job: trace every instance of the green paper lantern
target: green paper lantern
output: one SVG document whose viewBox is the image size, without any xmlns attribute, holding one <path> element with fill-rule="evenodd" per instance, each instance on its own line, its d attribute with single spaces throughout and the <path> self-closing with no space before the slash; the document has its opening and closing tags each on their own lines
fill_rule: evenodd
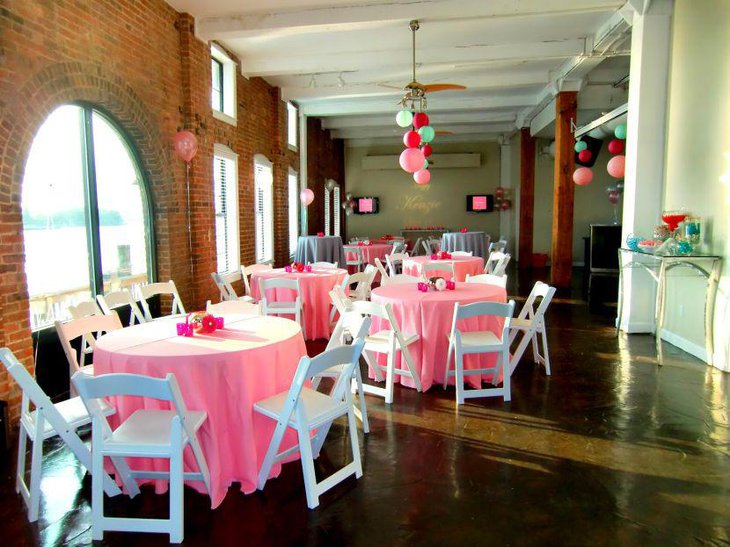
<svg viewBox="0 0 730 547">
<path fill-rule="evenodd" d="M 434 129 L 430 126 L 424 126 L 418 129 L 418 133 L 420 134 L 422 143 L 428 143 L 432 141 L 435 137 L 435 133 Z"/>
<path fill-rule="evenodd" d="M 574 146 L 574 148 L 575 152 L 579 153 L 587 149 L 588 147 L 587 143 L 581 140 L 582 141 L 577 141 Z"/>
<path fill-rule="evenodd" d="M 413 120 L 413 116 L 412 112 L 406 109 L 402 109 L 397 113 L 396 117 L 396 121 L 397 125 L 403 128 L 407 127 L 412 125 Z"/>
<path fill-rule="evenodd" d="M 625 124 L 620 124 L 615 128 L 614 133 L 614 134 L 617 139 L 625 140 L 626 138 L 627 133 L 627 129 Z"/>
</svg>

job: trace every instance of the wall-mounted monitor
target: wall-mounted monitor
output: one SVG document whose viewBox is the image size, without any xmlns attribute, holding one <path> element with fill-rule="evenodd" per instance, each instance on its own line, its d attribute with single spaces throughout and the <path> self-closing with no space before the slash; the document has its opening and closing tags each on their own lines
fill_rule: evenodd
<svg viewBox="0 0 730 547">
<path fill-rule="evenodd" d="M 379 212 L 379 197 L 355 197 L 354 200 L 356 204 L 354 211 L 357 214 L 375 214 Z"/>
<path fill-rule="evenodd" d="M 494 211 L 494 198 L 492 194 L 480 194 L 476 195 L 466 195 L 466 208 L 467 212 L 485 213 Z"/>
</svg>

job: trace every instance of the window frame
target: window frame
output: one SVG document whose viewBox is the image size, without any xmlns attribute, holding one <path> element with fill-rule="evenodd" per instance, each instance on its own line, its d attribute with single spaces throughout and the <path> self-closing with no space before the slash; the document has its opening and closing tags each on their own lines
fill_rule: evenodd
<svg viewBox="0 0 730 547">
<path fill-rule="evenodd" d="M 221 102 L 223 107 L 222 111 L 218 110 L 212 103 L 212 71 L 210 80 L 211 90 L 211 109 L 213 117 L 234 126 L 237 126 L 237 84 L 236 80 L 237 72 L 237 63 L 221 47 L 214 43 L 211 43 L 210 50 L 211 59 L 219 62 L 223 66 L 222 79 Z"/>
<path fill-rule="evenodd" d="M 232 237 L 233 241 L 228 243 L 229 259 L 229 269 L 221 272 L 217 254 L 218 234 L 216 229 L 215 237 L 216 241 L 216 267 L 217 273 L 231 273 L 240 269 L 240 238 L 238 204 L 239 197 L 238 186 L 238 155 L 227 146 L 219 143 L 214 143 L 213 172 L 213 182 L 216 186 L 216 158 L 232 162 L 231 172 L 227 172 L 225 201 L 226 205 L 226 237 Z M 218 215 L 215 205 L 215 195 L 216 189 L 214 185 L 214 215 Z"/>
<path fill-rule="evenodd" d="M 274 244 L 274 219 L 273 188 L 274 184 L 273 177 L 273 164 L 267 157 L 262 154 L 255 154 L 253 163 L 254 179 L 254 220 L 255 224 L 254 229 L 255 259 L 256 263 L 270 264 L 274 262 L 275 245 Z M 257 175 L 257 168 L 260 164 L 271 171 L 271 178 L 267 182 L 262 213 L 264 222 L 264 228 L 263 255 L 259 256 L 258 210 L 258 193 L 260 185 L 260 179 Z M 267 227 L 270 235 L 269 239 L 266 238 Z"/>
<path fill-rule="evenodd" d="M 294 103 L 290 101 L 286 102 L 287 113 L 287 142 L 289 150 L 297 151 L 299 142 L 298 122 L 299 116 L 299 107 Z M 292 135 L 293 137 L 293 143 L 292 140 Z"/>
<path fill-rule="evenodd" d="M 212 75 L 211 80 L 212 92 L 218 92 L 219 96 L 219 100 L 217 105 L 214 103 L 212 93 L 211 96 L 211 101 L 213 110 L 219 112 L 224 112 L 224 85 L 225 79 L 223 62 L 215 56 L 211 55 L 211 69 Z M 217 89 L 213 83 L 215 79 L 216 72 L 217 73 L 219 82 L 219 89 Z"/>
</svg>

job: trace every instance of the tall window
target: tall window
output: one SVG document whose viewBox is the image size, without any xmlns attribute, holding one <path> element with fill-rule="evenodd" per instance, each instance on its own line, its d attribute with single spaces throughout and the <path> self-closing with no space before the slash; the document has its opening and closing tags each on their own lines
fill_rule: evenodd
<svg viewBox="0 0 730 547">
<path fill-rule="evenodd" d="M 331 199 L 330 192 L 325 186 L 324 197 L 324 209 L 325 217 L 324 221 L 325 227 L 325 235 L 331 235 Z"/>
<path fill-rule="evenodd" d="M 215 221 L 217 265 L 217 272 L 222 273 L 237 270 L 240 266 L 238 218 L 237 163 L 237 156 L 229 147 L 215 143 L 213 169 Z"/>
<path fill-rule="evenodd" d="M 224 50 L 214 44 L 211 47 L 211 104 L 214 117 L 236 126 L 236 75 L 237 67 L 236 62 L 227 55 Z"/>
<path fill-rule="evenodd" d="M 131 145 L 111 119 L 88 106 L 68 105 L 58 108 L 48 117 L 35 136 L 26 165 L 22 185 L 22 201 L 26 271 L 30 301 L 32 329 L 38 329 L 69 317 L 67 306 L 102 293 L 151 279 L 153 252 L 150 208 L 146 183 Z"/>
<path fill-rule="evenodd" d="M 340 186 L 338 185 L 333 188 L 333 206 L 334 228 L 333 235 L 337 236 L 341 236 L 341 222 L 340 191 Z"/>
<path fill-rule="evenodd" d="M 274 254 L 273 227 L 273 177 L 272 164 L 265 156 L 258 154 L 254 157 L 255 197 L 255 227 L 256 263 L 273 262 Z"/>
<path fill-rule="evenodd" d="M 288 179 L 288 210 L 289 232 L 289 251 L 292 256 L 296 253 L 299 231 L 299 221 L 298 217 L 299 203 L 299 193 L 298 174 L 294 171 L 290 169 Z"/>
<path fill-rule="evenodd" d="M 298 108 L 292 103 L 287 101 L 287 142 L 290 147 L 296 149 L 298 141 L 297 123 L 298 119 Z"/>
</svg>

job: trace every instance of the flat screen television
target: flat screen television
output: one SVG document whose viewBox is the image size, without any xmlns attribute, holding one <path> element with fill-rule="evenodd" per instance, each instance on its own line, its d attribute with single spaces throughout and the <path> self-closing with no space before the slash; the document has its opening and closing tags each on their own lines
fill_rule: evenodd
<svg viewBox="0 0 730 547">
<path fill-rule="evenodd" d="M 494 211 L 494 198 L 492 194 L 480 194 L 476 195 L 466 195 L 466 208 L 467 212 L 485 213 Z"/>
<path fill-rule="evenodd" d="M 356 204 L 354 211 L 357 214 L 377 214 L 379 211 L 379 197 L 355 197 L 354 200 Z"/>
</svg>

